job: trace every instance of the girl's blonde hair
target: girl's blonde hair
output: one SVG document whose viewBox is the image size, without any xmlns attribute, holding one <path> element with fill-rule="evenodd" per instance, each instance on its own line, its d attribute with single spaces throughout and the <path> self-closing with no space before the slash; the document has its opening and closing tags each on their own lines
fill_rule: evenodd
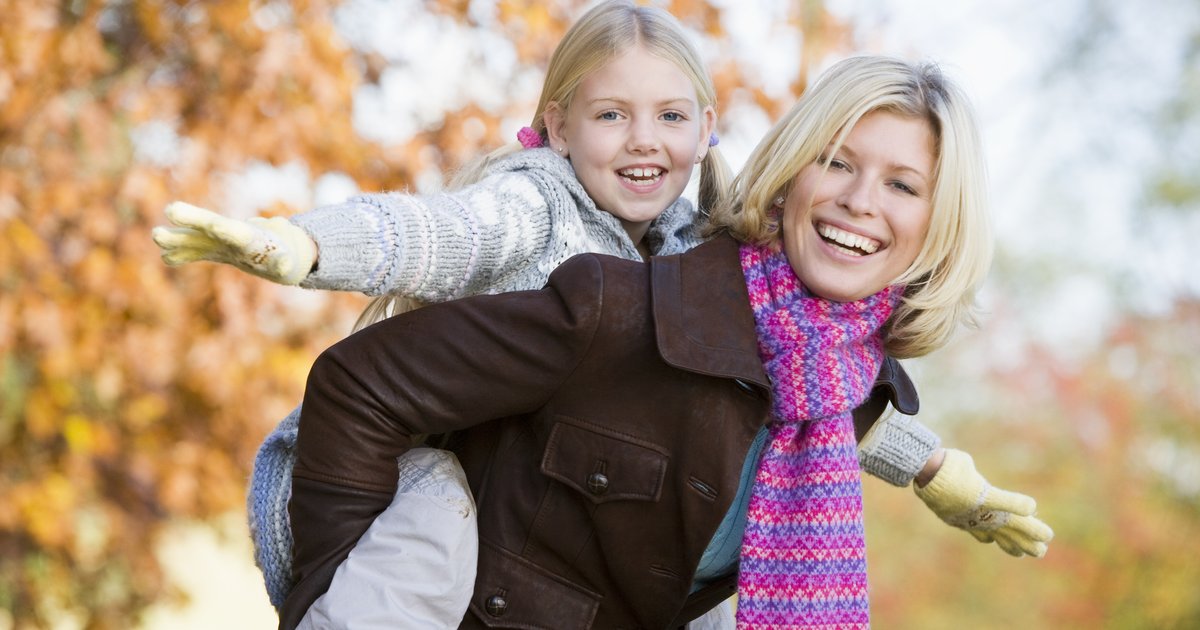
<svg viewBox="0 0 1200 630">
<path fill-rule="evenodd" d="M 716 92 L 710 76 L 698 52 L 690 42 L 684 29 L 674 16 L 660 8 L 639 6 L 628 0 L 607 0 L 591 8 L 571 27 L 557 46 L 550 59 L 540 99 L 530 125 L 546 143 L 547 135 L 544 113 L 552 102 L 564 110 L 568 109 L 575 92 L 586 76 L 635 46 L 642 46 L 646 51 L 670 61 L 688 76 L 694 85 L 700 111 L 710 106 L 716 109 Z M 732 180 L 731 170 L 715 146 L 710 146 L 702 162 L 697 196 L 698 206 L 704 213 L 718 204 Z M 386 295 L 373 299 L 355 325 L 356 330 L 388 316 L 420 306 L 419 302 L 403 296 Z M 459 169 L 449 183 L 450 190 L 478 182 L 494 160 L 520 149 L 520 144 L 511 143 Z"/>
<path fill-rule="evenodd" d="M 725 230 L 744 242 L 775 246 L 781 234 L 770 210 L 776 196 L 786 196 L 800 170 L 816 162 L 828 146 L 836 151 L 856 122 L 866 114 L 880 110 L 928 121 L 933 134 L 935 150 L 934 187 L 931 197 L 932 217 L 924 244 L 915 261 L 895 282 L 908 285 L 903 300 L 889 322 L 885 336 L 888 353 L 898 358 L 921 356 L 945 344 L 959 324 L 974 324 L 975 293 L 986 275 L 992 256 L 991 226 L 985 199 L 986 175 L 975 114 L 964 93 L 932 63 L 912 63 L 890 57 L 862 56 L 842 60 L 824 73 L 756 147 L 726 198 L 714 208 L 705 231 L 708 236 Z"/>
</svg>

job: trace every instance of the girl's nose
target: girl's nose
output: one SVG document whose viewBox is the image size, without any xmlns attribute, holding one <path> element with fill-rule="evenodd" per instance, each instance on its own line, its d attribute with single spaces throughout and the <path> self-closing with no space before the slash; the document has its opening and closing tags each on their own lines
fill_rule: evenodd
<svg viewBox="0 0 1200 630">
<path fill-rule="evenodd" d="M 640 119 L 636 119 L 631 123 L 628 143 L 628 148 L 630 152 L 639 153 L 654 152 L 662 145 L 653 120 L 647 120 L 643 117 Z"/>
</svg>

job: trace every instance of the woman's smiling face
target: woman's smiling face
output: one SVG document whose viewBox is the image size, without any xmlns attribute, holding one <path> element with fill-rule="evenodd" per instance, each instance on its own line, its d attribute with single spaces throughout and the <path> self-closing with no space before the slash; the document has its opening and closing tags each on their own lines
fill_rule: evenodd
<svg viewBox="0 0 1200 630">
<path fill-rule="evenodd" d="M 816 295 L 838 301 L 853 301 L 872 295 L 894 282 L 915 260 L 921 250 L 930 224 L 935 161 L 934 137 L 927 121 L 878 110 L 861 117 L 834 155 L 828 148 L 817 162 L 804 167 L 796 177 L 784 202 L 782 217 L 782 248 L 802 283 Z"/>
</svg>

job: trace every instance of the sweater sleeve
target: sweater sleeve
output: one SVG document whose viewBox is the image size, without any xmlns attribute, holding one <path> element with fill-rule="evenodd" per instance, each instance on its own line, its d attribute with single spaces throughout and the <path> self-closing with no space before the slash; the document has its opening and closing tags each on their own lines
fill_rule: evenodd
<svg viewBox="0 0 1200 630">
<path fill-rule="evenodd" d="M 859 443 L 858 456 L 861 468 L 869 474 L 898 487 L 905 487 L 911 483 L 941 442 L 938 435 L 911 416 L 894 412 L 875 423 Z"/>
<path fill-rule="evenodd" d="M 548 202 L 533 181 L 524 172 L 496 172 L 477 183 L 455 191 L 426 195 L 387 193 L 356 196 L 346 202 L 323 207 L 292 217 L 292 222 L 306 231 L 319 246 L 316 269 L 300 284 L 305 288 L 356 291 L 370 295 L 399 294 L 427 302 L 437 302 L 488 291 L 541 256 L 551 239 L 552 218 Z"/>
</svg>

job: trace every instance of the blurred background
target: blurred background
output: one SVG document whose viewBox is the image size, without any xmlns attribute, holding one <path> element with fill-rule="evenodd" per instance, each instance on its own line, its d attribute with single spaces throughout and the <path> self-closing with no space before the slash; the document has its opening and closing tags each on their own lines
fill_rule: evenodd
<svg viewBox="0 0 1200 630">
<path fill-rule="evenodd" d="M 551 48 L 587 3 L 510 0 L 222 0 L 210 2 L 126 0 L 0 0 L 0 440 L 0 628 L 270 628 L 276 623 L 249 550 L 243 503 L 250 464 L 261 438 L 299 401 L 308 367 L 319 351 L 346 334 L 367 298 L 284 288 L 210 263 L 167 269 L 148 235 L 170 200 L 186 200 L 234 217 L 292 214 L 363 191 L 436 189 L 463 162 L 514 138 L 532 113 Z M 906 490 L 866 481 L 873 618 L 877 628 L 1199 628 L 1200 608 L 1200 267 L 1193 252 L 1200 233 L 1200 5 L 1195 0 L 1010 2 L 909 0 L 680 0 L 659 2 L 692 28 L 719 87 L 721 149 L 736 169 L 768 126 L 828 63 L 859 51 L 934 59 L 970 90 L 983 122 L 999 252 L 984 297 L 983 325 L 932 356 L 908 363 L 922 391 L 922 418 L 952 446 L 966 449 L 996 485 L 1031 494 L 1057 535 L 1044 560 L 1014 559 L 943 524 Z"/>
</svg>

